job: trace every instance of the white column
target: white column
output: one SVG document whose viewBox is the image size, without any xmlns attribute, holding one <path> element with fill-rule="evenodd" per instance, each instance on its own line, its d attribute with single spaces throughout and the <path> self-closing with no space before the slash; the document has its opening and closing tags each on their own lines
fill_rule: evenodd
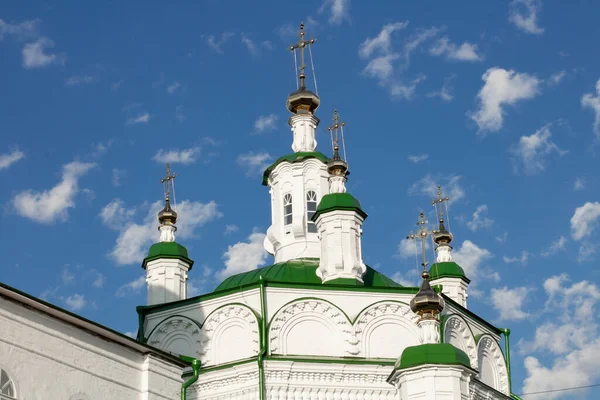
<svg viewBox="0 0 600 400">
<path fill-rule="evenodd" d="M 290 117 L 289 122 L 293 135 L 293 140 L 292 149 L 296 152 L 311 152 L 315 151 L 317 144 L 316 137 L 315 139 L 316 128 L 320 120 L 315 116 L 311 114 L 297 114 Z"/>
<path fill-rule="evenodd" d="M 187 298 L 187 285 L 189 266 L 185 261 L 179 259 L 169 258 L 160 258 L 155 260 L 149 261 L 146 265 L 146 281 L 148 285 L 148 305 L 160 304 L 173 301 L 182 300 Z"/>
</svg>

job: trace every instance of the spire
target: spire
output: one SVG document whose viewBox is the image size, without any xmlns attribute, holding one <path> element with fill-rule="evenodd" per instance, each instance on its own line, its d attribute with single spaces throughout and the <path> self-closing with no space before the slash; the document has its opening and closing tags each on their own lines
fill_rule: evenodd
<svg viewBox="0 0 600 400">
<path fill-rule="evenodd" d="M 330 176 L 329 180 L 330 186 L 330 193 L 345 193 L 346 191 L 345 183 L 349 174 L 347 162 L 339 155 L 339 138 L 342 137 L 343 153 L 345 159 L 345 148 L 343 136 L 343 127 L 345 126 L 345 122 L 339 122 L 339 115 L 337 110 L 334 110 L 333 121 L 333 125 L 329 126 L 328 129 L 332 141 L 333 153 L 333 158 L 327 164 Z"/>
<path fill-rule="evenodd" d="M 444 202 L 446 202 L 446 207 L 450 197 L 443 197 L 442 192 L 442 188 L 438 184 L 437 198 L 432 200 L 432 205 L 435 207 L 439 217 L 439 228 L 433 232 L 433 240 L 436 244 L 437 262 L 448 262 L 452 261 L 451 251 L 453 247 L 449 246 L 453 239 L 453 235 L 446 229 L 444 222 Z M 439 204 L 439 211 L 438 207 Z"/>
<path fill-rule="evenodd" d="M 435 233 L 427 229 L 426 225 L 428 222 L 425 218 L 424 212 L 421 210 L 417 224 L 419 228 L 415 234 L 411 232 L 406 239 L 417 240 L 421 241 L 422 260 L 421 264 L 423 268 L 422 276 L 423 281 L 419 291 L 411 301 L 410 306 L 412 311 L 417 314 L 423 319 L 435 319 L 438 314 L 443 310 L 444 304 L 443 300 L 431 287 L 429 283 L 429 274 L 427 271 L 426 246 L 425 242 L 430 235 Z"/>
<path fill-rule="evenodd" d="M 175 225 L 177 218 L 177 214 L 171 207 L 170 203 L 171 185 L 173 184 L 174 180 L 177 175 L 171 173 L 170 164 L 166 164 L 166 174 L 165 178 L 161 179 L 161 183 L 163 183 L 165 187 L 165 206 L 158 214 L 158 220 L 160 224 L 158 228 L 160 235 L 159 242 L 174 242 L 175 238 L 174 233 L 177 229 Z"/>
<path fill-rule="evenodd" d="M 305 40 L 304 24 L 301 22 L 300 27 L 299 36 L 300 38 L 298 42 L 289 46 L 289 50 L 294 52 L 294 57 L 296 61 L 296 50 L 298 50 L 300 61 L 300 65 L 297 67 L 298 73 L 299 86 L 297 91 L 290 94 L 287 101 L 287 107 L 289 111 L 295 114 L 312 113 L 317 109 L 320 103 L 320 100 L 318 96 L 306 88 L 306 76 L 305 71 L 306 67 L 305 62 L 305 49 L 315 43 L 316 39 Z"/>
</svg>

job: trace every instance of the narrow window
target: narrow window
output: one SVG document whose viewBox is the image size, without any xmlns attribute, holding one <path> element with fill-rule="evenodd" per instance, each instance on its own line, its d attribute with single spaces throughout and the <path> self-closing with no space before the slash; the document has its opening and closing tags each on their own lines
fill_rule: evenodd
<svg viewBox="0 0 600 400">
<path fill-rule="evenodd" d="M 16 400 L 16 391 L 13 382 L 8 375 L 4 370 L 0 370 L 0 400 Z"/>
<path fill-rule="evenodd" d="M 316 224 L 311 220 L 317 209 L 317 196 L 316 192 L 311 190 L 307 192 L 306 198 L 307 204 L 307 231 L 310 233 L 316 233 L 317 229 Z"/>
<path fill-rule="evenodd" d="M 283 201 L 284 209 L 284 225 L 290 225 L 292 222 L 292 195 L 288 193 L 284 195 Z"/>
</svg>

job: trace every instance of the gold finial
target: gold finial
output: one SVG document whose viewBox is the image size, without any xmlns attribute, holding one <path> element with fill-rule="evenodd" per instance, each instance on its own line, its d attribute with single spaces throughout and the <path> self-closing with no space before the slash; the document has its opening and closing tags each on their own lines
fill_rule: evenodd
<svg viewBox="0 0 600 400">
<path fill-rule="evenodd" d="M 438 185 L 437 198 L 432 200 L 432 205 L 435 207 L 438 203 L 440 207 L 439 212 L 439 217 L 440 221 L 443 221 L 443 214 L 444 216 L 443 209 L 443 204 L 441 204 L 445 201 L 447 202 L 450 200 L 449 197 L 442 197 L 442 189 L 440 185 Z"/>
<path fill-rule="evenodd" d="M 305 80 L 306 76 L 304 71 L 306 66 L 304 62 L 304 48 L 315 43 L 316 39 L 305 40 L 304 37 L 305 34 L 303 21 L 300 24 L 299 40 L 297 44 L 290 45 L 289 50 L 292 51 L 299 49 L 300 57 L 299 75 L 300 83 L 300 90 L 306 89 Z"/>
<path fill-rule="evenodd" d="M 428 264 L 426 258 L 426 246 L 425 241 L 429 235 L 434 234 L 434 231 L 428 230 L 425 225 L 429 222 L 425 218 L 424 212 L 422 210 L 419 215 L 419 219 L 416 226 L 420 226 L 416 233 L 411 232 L 405 239 L 419 240 L 421 241 L 422 259 L 422 265 L 424 273 L 428 272 L 426 269 Z"/>
<path fill-rule="evenodd" d="M 171 180 L 173 180 L 176 178 L 177 174 L 171 173 L 170 165 L 168 162 L 166 165 L 166 174 L 165 178 L 161 179 L 161 183 L 165 184 L 165 201 L 168 202 L 170 201 L 170 186 Z"/>
<path fill-rule="evenodd" d="M 343 127 L 345 126 L 345 122 L 339 122 L 339 114 L 336 108 L 333 115 L 333 124 L 327 128 L 330 133 L 331 141 L 332 139 L 333 153 L 334 151 L 333 158 L 335 160 L 341 160 L 339 153 L 339 132 L 342 131 L 342 142 L 343 140 Z M 345 147 L 344 152 L 345 154 Z"/>
</svg>

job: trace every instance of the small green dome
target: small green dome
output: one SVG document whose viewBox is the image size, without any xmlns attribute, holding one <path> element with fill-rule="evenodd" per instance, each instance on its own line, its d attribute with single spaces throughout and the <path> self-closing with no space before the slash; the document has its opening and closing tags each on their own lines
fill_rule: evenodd
<svg viewBox="0 0 600 400">
<path fill-rule="evenodd" d="M 142 266 L 145 270 L 147 263 L 153 260 L 161 258 L 176 258 L 181 259 L 187 262 L 190 266 L 190 270 L 192 269 L 193 261 L 189 258 L 187 249 L 182 245 L 175 242 L 159 242 L 152 245 L 149 250 L 147 255 L 143 262 Z"/>
<path fill-rule="evenodd" d="M 471 282 L 467 277 L 462 267 L 460 267 L 457 263 L 453 262 L 442 262 L 440 263 L 436 263 L 432 265 L 429 271 L 430 276 L 430 280 L 433 280 L 445 277 L 453 277 L 460 278 L 469 283 Z"/>
<path fill-rule="evenodd" d="M 324 163 L 328 163 L 330 160 L 327 156 L 320 152 L 297 152 L 284 156 L 283 156 L 278 159 L 265 170 L 263 176 L 262 184 L 266 186 L 268 183 L 268 179 L 271 173 L 279 164 L 283 162 L 294 163 L 304 161 L 304 160 L 314 158 L 319 160 Z"/>
<path fill-rule="evenodd" d="M 446 343 L 438 343 L 434 344 L 425 344 L 408 347 L 403 351 L 401 356 L 397 361 L 394 367 L 395 370 L 414 367 L 427 364 L 462 365 L 471 368 L 470 359 L 466 353 L 450 344 Z"/>
<path fill-rule="evenodd" d="M 258 283 L 261 275 L 265 281 L 272 282 L 315 285 L 322 285 L 321 279 L 317 276 L 316 271 L 319 265 L 319 259 L 313 258 L 291 260 L 231 276 L 225 279 L 215 290 L 215 292 L 232 289 L 251 284 Z M 403 287 L 382 274 L 367 266 L 367 271 L 363 277 L 364 287 Z M 337 282 L 341 285 L 355 284 L 349 282 Z M 331 284 L 336 284 L 333 280 Z"/>
<path fill-rule="evenodd" d="M 313 215 L 312 219 L 314 222 L 319 215 L 335 210 L 357 211 L 364 219 L 368 216 L 362 209 L 359 201 L 349 193 L 332 193 L 323 196 L 318 206 L 315 214 Z"/>
</svg>

